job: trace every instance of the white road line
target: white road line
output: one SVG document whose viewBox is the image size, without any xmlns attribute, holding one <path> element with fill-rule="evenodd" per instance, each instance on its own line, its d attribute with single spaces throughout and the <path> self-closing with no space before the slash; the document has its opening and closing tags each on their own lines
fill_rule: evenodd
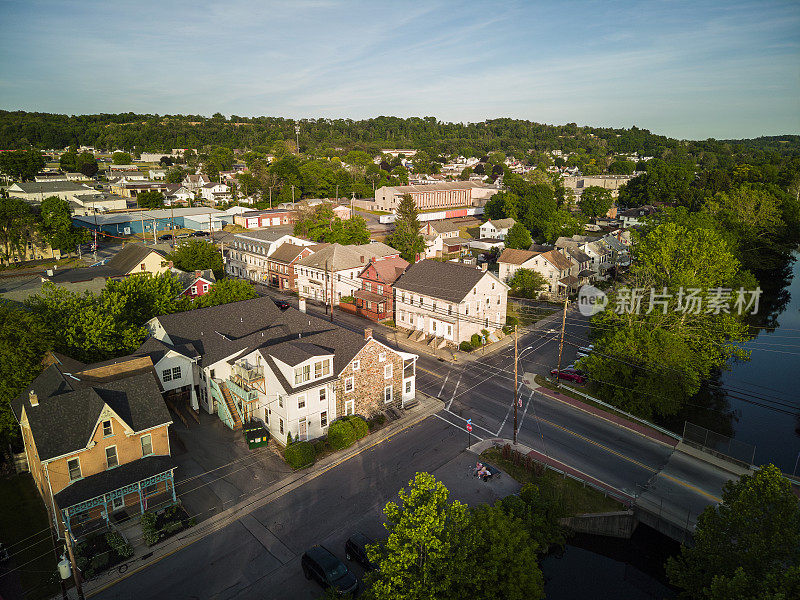
<svg viewBox="0 0 800 600">
<path fill-rule="evenodd" d="M 445 419 L 438 414 L 432 415 L 442 420 L 452 426 L 462 431 L 467 432 L 466 428 L 457 425 L 446 419 Z M 474 433 L 468 432 L 478 441 L 483 441 L 484 439 Z"/>
<path fill-rule="evenodd" d="M 534 391 L 532 390 L 527 401 L 524 409 L 523 414 L 518 427 L 518 435 L 521 430 L 523 425 L 526 414 L 534 393 Z"/>
<path fill-rule="evenodd" d="M 446 377 L 442 384 L 441 388 L 437 397 L 441 397 L 441 395 L 449 377 L 450 371 L 448 371 L 446 375 Z"/>
<path fill-rule="evenodd" d="M 513 402 L 512 404 L 509 408 L 504 418 L 498 431 L 495 435 L 495 437 L 499 437 L 502 430 L 506 423 L 510 413 L 513 408 Z M 521 382 L 519 385 L 519 389 L 521 389 L 523 385 Z"/>
<path fill-rule="evenodd" d="M 444 411 L 456 418 L 464 421 L 468 420 L 463 417 L 446 409 Z M 473 423 L 473 427 L 476 427 L 481 429 L 487 432 L 492 435 L 494 435 L 492 431 L 482 426 L 475 423 Z"/>
<path fill-rule="evenodd" d="M 455 386 L 449 404 L 448 402 L 447 410 L 449 410 L 453 402 L 456 395 L 457 390 L 460 384 L 461 379 L 463 375 L 463 368 L 461 372 L 459 375 L 459 377 Z"/>
</svg>

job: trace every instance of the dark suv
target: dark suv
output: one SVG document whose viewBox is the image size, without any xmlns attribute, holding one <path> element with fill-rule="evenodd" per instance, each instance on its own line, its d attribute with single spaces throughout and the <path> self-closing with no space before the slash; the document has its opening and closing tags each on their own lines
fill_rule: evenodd
<svg viewBox="0 0 800 600">
<path fill-rule="evenodd" d="M 366 546 L 374 544 L 374 540 L 358 532 L 350 536 L 345 544 L 345 553 L 347 560 L 358 562 L 366 570 L 373 570 L 378 567 L 368 559 Z"/>
<path fill-rule="evenodd" d="M 332 588 L 337 594 L 342 595 L 357 591 L 359 581 L 348 569 L 344 563 L 328 550 L 322 546 L 314 546 L 305 552 L 301 559 L 302 570 L 307 579 L 314 579 L 324 588 Z"/>
</svg>

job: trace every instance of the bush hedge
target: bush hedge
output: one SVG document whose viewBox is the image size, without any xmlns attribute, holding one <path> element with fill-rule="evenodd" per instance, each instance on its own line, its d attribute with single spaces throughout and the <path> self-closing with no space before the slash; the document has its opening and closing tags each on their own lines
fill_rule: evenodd
<svg viewBox="0 0 800 600">
<path fill-rule="evenodd" d="M 480 335 L 476 333 L 471 336 L 471 344 L 474 349 L 479 349 L 482 345 L 482 339 Z"/>
<path fill-rule="evenodd" d="M 472 344 L 468 341 L 465 340 L 460 343 L 459 348 L 462 351 L 466 352 L 470 352 L 474 349 L 473 348 Z"/>
<path fill-rule="evenodd" d="M 316 452 L 312 444 L 306 441 L 298 441 L 286 447 L 284 453 L 284 457 L 286 461 L 292 468 L 297 469 L 309 466 L 315 462 Z"/>
<path fill-rule="evenodd" d="M 129 543 L 118 532 L 112 531 L 106 533 L 105 536 L 106 541 L 111 548 L 122 558 L 128 558 L 134 555 L 134 547 Z"/>
<path fill-rule="evenodd" d="M 362 417 L 353 415 L 355 416 L 348 417 L 354 432 L 356 440 L 360 439 L 368 435 L 369 431 L 369 427 L 366 421 Z"/>
<path fill-rule="evenodd" d="M 352 423 L 348 420 L 341 419 L 331 423 L 328 432 L 328 443 L 332 450 L 340 450 L 349 447 L 357 438 Z"/>
</svg>

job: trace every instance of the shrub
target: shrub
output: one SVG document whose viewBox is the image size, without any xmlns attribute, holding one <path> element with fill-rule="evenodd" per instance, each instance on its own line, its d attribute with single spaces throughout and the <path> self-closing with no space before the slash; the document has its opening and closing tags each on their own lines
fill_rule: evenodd
<svg viewBox="0 0 800 600">
<path fill-rule="evenodd" d="M 384 425 L 386 421 L 386 417 L 383 413 L 379 413 L 375 415 L 370 419 L 370 426 L 374 428 L 380 427 Z"/>
<path fill-rule="evenodd" d="M 356 440 L 365 437 L 369 432 L 369 428 L 367 423 L 362 417 L 358 416 L 352 416 L 349 420 L 354 432 Z"/>
<path fill-rule="evenodd" d="M 284 452 L 284 457 L 286 461 L 292 468 L 297 469 L 306 467 L 314 463 L 316 455 L 314 447 L 308 441 L 298 441 L 287 447 Z"/>
<path fill-rule="evenodd" d="M 479 349 L 482 345 L 482 339 L 480 335 L 476 333 L 471 336 L 471 344 L 474 349 Z"/>
<path fill-rule="evenodd" d="M 141 518 L 141 523 L 144 542 L 149 546 L 156 544 L 159 540 L 160 535 L 157 529 L 157 518 L 155 514 L 150 512 L 145 512 Z"/>
<path fill-rule="evenodd" d="M 327 439 L 330 447 L 334 450 L 341 450 L 351 445 L 356 439 L 354 430 L 350 421 L 346 420 L 333 421 L 329 427 Z"/>
<path fill-rule="evenodd" d="M 512 326 L 506 325 L 502 327 L 502 329 L 503 333 L 507 335 L 513 333 L 514 329 L 514 327 Z"/>
<path fill-rule="evenodd" d="M 354 304 L 356 299 L 352 296 L 342 296 L 339 302 L 341 303 Z"/>
<path fill-rule="evenodd" d="M 287 447 L 291 445 L 292 445 L 293 441 L 292 435 L 290 431 L 288 432 L 287 433 L 286 445 Z"/>
<path fill-rule="evenodd" d="M 466 352 L 470 352 L 474 349 L 473 348 L 470 342 L 465 340 L 460 343 L 459 348 L 462 351 Z"/>
<path fill-rule="evenodd" d="M 134 547 L 124 539 L 120 533 L 111 531 L 105 534 L 105 539 L 109 546 L 122 558 L 130 558 L 134 553 Z"/>
<path fill-rule="evenodd" d="M 319 456 L 326 452 L 326 442 L 324 438 L 319 438 L 311 442 L 313 449 L 314 447 L 315 456 Z"/>
<path fill-rule="evenodd" d="M 519 324 L 519 322 L 518 318 L 512 315 L 507 315 L 506 320 L 506 325 L 510 327 L 513 327 Z"/>
</svg>

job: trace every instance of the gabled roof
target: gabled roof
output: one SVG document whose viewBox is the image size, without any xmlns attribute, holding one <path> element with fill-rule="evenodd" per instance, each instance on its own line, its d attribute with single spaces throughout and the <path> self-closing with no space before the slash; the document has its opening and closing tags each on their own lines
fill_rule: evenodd
<svg viewBox="0 0 800 600">
<path fill-rule="evenodd" d="M 399 251 L 382 243 L 374 243 L 359 245 L 345 245 L 334 243 L 315 251 L 312 255 L 300 259 L 297 264 L 307 267 L 337 271 L 365 266 L 372 259 L 378 259 L 397 254 Z"/>
<path fill-rule="evenodd" d="M 570 269 L 573 264 L 571 260 L 556 250 L 552 250 L 541 254 L 540 257 L 546 260 L 559 270 L 563 270 Z"/>
<path fill-rule="evenodd" d="M 528 250 L 507 248 L 505 248 L 498 259 L 498 263 L 502 263 L 520 265 L 536 256 L 539 253 Z"/>
<path fill-rule="evenodd" d="M 57 364 L 51 364 L 11 403 L 17 420 L 21 420 L 24 411 L 31 429 L 40 459 L 44 461 L 84 449 L 89 441 L 102 411 L 106 405 L 136 432 L 172 422 L 162 397 L 160 385 L 151 364 L 143 373 L 140 361 L 133 361 L 135 371 L 127 372 L 122 369 L 111 369 L 109 377 L 100 377 L 99 365 L 89 365 L 84 371 L 73 373 L 62 371 Z M 38 397 L 38 406 L 31 406 L 29 394 L 32 389 Z"/>
<path fill-rule="evenodd" d="M 375 270 L 380 280 L 389 285 L 393 284 L 397 279 L 409 267 L 409 262 L 400 257 L 392 257 L 370 263 Z M 359 275 L 360 278 L 369 269 L 370 265 L 363 269 Z"/>
<path fill-rule="evenodd" d="M 265 355 L 274 353 L 281 360 L 281 344 L 286 342 L 307 343 L 330 350 L 335 354 L 334 369 L 338 374 L 365 344 L 363 336 L 322 319 L 301 312 L 295 308 L 279 309 L 268 295 L 247 300 L 228 304 L 155 317 L 176 347 L 187 346 L 194 348 L 201 357 L 201 364 L 207 366 L 238 354 L 242 354 L 258 349 L 263 349 Z"/>
<path fill-rule="evenodd" d="M 207 269 L 199 271 L 186 272 L 173 267 L 170 271 L 174 277 L 180 281 L 184 291 L 190 287 L 198 280 L 202 279 L 212 284 L 216 283 L 216 279 L 211 269 Z"/>
<path fill-rule="evenodd" d="M 494 276 L 472 266 L 453 262 L 442 262 L 428 259 L 419 262 L 409 267 L 406 271 L 394 284 L 395 289 L 403 290 L 422 294 L 454 303 L 461 302 L 465 297 L 484 276 Z"/>
<path fill-rule="evenodd" d="M 427 225 L 432 229 L 439 233 L 446 233 L 454 231 L 460 231 L 460 224 L 448 219 L 443 219 L 441 220 L 429 221 L 423 224 L 423 229 Z"/>
<path fill-rule="evenodd" d="M 592 258 L 582 251 L 577 247 L 568 246 L 564 248 L 564 252 L 567 254 L 578 263 L 589 262 Z"/>
<path fill-rule="evenodd" d="M 499 230 L 504 229 L 510 229 L 517 222 L 512 218 L 506 218 L 504 219 L 498 219 L 487 221 L 487 224 L 492 224 L 495 228 Z"/>
<path fill-rule="evenodd" d="M 82 267 L 57 271 L 51 276 L 45 278 L 54 283 L 73 283 L 90 280 L 99 277 L 107 278 L 124 276 L 130 273 L 135 267 L 143 262 L 152 252 L 164 257 L 162 253 L 151 247 L 147 247 L 138 243 L 132 243 L 126 245 L 104 265 L 93 267 Z"/>
<path fill-rule="evenodd" d="M 296 245 L 290 242 L 285 242 L 275 250 L 270 257 L 270 260 L 288 264 L 295 260 L 308 246 L 302 246 Z"/>
</svg>

